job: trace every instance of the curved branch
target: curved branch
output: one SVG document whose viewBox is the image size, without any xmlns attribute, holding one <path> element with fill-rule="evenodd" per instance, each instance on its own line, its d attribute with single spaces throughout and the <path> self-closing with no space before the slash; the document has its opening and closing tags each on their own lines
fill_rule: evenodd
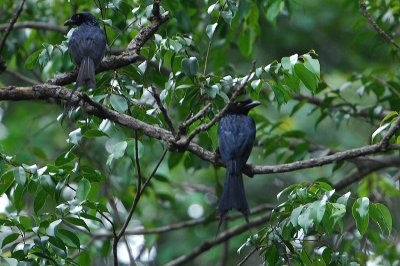
<svg viewBox="0 0 400 266">
<path fill-rule="evenodd" d="M 368 175 L 379 170 L 390 167 L 400 167 L 400 157 L 396 156 L 396 157 L 383 158 L 366 159 L 367 162 L 354 173 L 344 178 L 335 184 L 334 187 L 337 190 L 341 190 L 358 181 L 359 181 Z"/>
<path fill-rule="evenodd" d="M 101 104 L 94 102 L 85 94 L 76 93 L 71 97 L 71 103 L 80 105 L 87 113 L 104 119 L 108 119 L 116 123 L 134 130 L 139 130 L 149 137 L 163 140 L 171 147 L 175 147 L 187 150 L 204 160 L 208 161 L 217 166 L 224 166 L 224 163 L 212 152 L 202 147 L 195 143 L 191 142 L 186 145 L 186 138 L 182 138 L 177 142 L 171 132 L 165 129 L 145 123 L 139 120 L 124 114 L 112 110 Z M 343 151 L 320 157 L 286 164 L 274 165 L 247 165 L 243 170 L 244 173 L 250 176 L 262 174 L 290 172 L 302 169 L 315 167 L 372 154 L 375 154 L 389 150 L 400 150 L 400 145 L 396 144 L 388 144 L 388 141 L 398 129 L 400 125 L 399 117 L 380 143 Z M 66 100 L 70 97 L 71 91 L 64 87 L 46 84 L 42 84 L 31 87 L 7 87 L 0 90 L 0 100 L 9 100 L 13 101 L 26 100 L 47 100 L 51 99 Z"/>
</svg>

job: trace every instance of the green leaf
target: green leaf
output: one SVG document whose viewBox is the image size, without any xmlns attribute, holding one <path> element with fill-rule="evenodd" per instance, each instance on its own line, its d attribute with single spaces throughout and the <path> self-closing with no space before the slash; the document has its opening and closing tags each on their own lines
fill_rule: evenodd
<svg viewBox="0 0 400 266">
<path fill-rule="evenodd" d="M 265 258 L 268 263 L 268 265 L 277 265 L 277 264 L 279 260 L 279 252 L 276 246 L 277 245 L 273 245 L 268 248 L 265 254 Z"/>
<path fill-rule="evenodd" d="M 296 63 L 298 64 L 295 64 L 294 69 L 295 74 L 296 74 L 306 87 L 308 89 L 313 92 L 314 92 L 317 90 L 318 84 L 318 80 L 315 74 L 305 67 L 305 65 L 300 63 Z"/>
<path fill-rule="evenodd" d="M 388 208 L 384 205 L 380 203 L 370 204 L 370 213 L 369 211 L 371 218 L 378 224 L 383 234 L 385 230 L 386 231 L 390 234 L 392 229 L 392 217 L 390 212 Z"/>
<path fill-rule="evenodd" d="M 351 192 L 347 192 L 347 193 L 340 197 L 336 200 L 336 203 L 341 204 L 345 206 L 347 206 L 347 202 L 351 194 Z"/>
<path fill-rule="evenodd" d="M 319 224 L 322 220 L 323 217 L 325 213 L 326 207 L 327 198 L 325 195 L 321 200 L 313 202 L 310 206 L 309 208 L 311 209 L 310 211 L 311 215 L 310 216 L 313 220 L 315 224 Z"/>
<path fill-rule="evenodd" d="M 76 157 L 74 153 L 70 151 L 69 151 L 61 154 L 55 161 L 55 165 L 57 166 L 61 166 L 66 164 L 74 160 Z"/>
<path fill-rule="evenodd" d="M 60 233 L 63 237 L 64 236 L 67 238 L 74 244 L 77 249 L 80 249 L 80 240 L 75 233 L 72 232 L 61 228 L 59 228 L 56 233 L 58 237 L 59 236 L 60 238 Z"/>
<path fill-rule="evenodd" d="M 17 184 L 15 188 L 13 196 L 11 199 L 12 202 L 15 208 L 19 211 L 21 211 L 23 207 L 24 202 L 23 199 L 24 192 L 24 188 L 22 185 L 18 184 Z"/>
<path fill-rule="evenodd" d="M 50 223 L 46 230 L 46 234 L 50 236 L 55 236 L 57 228 L 62 221 L 63 220 L 59 219 Z"/>
<path fill-rule="evenodd" d="M 138 69 L 141 75 L 143 75 L 145 72 L 147 68 L 147 62 L 145 59 L 145 61 L 141 63 L 138 67 Z"/>
<path fill-rule="evenodd" d="M 319 79 L 320 75 L 320 65 L 318 60 L 317 59 L 313 59 L 309 54 L 305 54 L 303 55 L 304 61 L 304 66 L 317 76 Z"/>
<path fill-rule="evenodd" d="M 39 191 L 36 196 L 34 200 L 34 212 L 37 213 L 43 206 L 46 200 L 48 194 L 43 191 Z"/>
<path fill-rule="evenodd" d="M 86 228 L 86 230 L 90 232 L 90 229 L 89 228 L 83 219 L 78 218 L 74 217 L 64 217 L 65 220 L 75 225 L 80 226 Z"/>
<path fill-rule="evenodd" d="M 398 112 L 394 111 L 391 112 L 385 116 L 381 122 L 381 125 L 385 123 L 384 122 L 390 119 L 395 116 L 398 116 Z"/>
<path fill-rule="evenodd" d="M 188 77 L 192 78 L 197 74 L 199 67 L 198 61 L 196 57 L 192 57 L 188 58 L 185 58 L 183 59 L 181 64 L 182 72 L 188 76 Z"/>
<path fill-rule="evenodd" d="M 6 258 L 0 257 L 0 265 L 9 266 L 17 266 L 17 265 L 19 266 L 19 264 L 18 260 L 17 260 L 13 258 Z"/>
<path fill-rule="evenodd" d="M 85 131 L 83 135 L 83 137 L 88 138 L 93 138 L 105 136 L 109 136 L 107 134 L 102 131 L 101 131 L 97 129 L 90 129 L 86 131 Z"/>
<path fill-rule="evenodd" d="M 14 177 L 17 182 L 21 185 L 24 186 L 26 182 L 26 177 L 24 168 L 20 166 L 21 167 L 18 167 L 14 168 Z"/>
<path fill-rule="evenodd" d="M 76 191 L 76 196 L 79 201 L 83 201 L 86 200 L 91 188 L 91 184 L 86 178 L 82 178 L 79 182 L 78 187 Z"/>
<path fill-rule="evenodd" d="M 42 175 L 40 178 L 40 183 L 44 190 L 51 195 L 53 195 L 55 191 L 55 184 L 50 175 Z"/>
<path fill-rule="evenodd" d="M 209 39 L 211 40 L 214 34 L 215 30 L 218 25 L 218 23 L 214 23 L 214 24 L 207 25 L 206 29 L 206 33 Z"/>
<path fill-rule="evenodd" d="M 81 128 L 79 128 L 75 130 L 70 132 L 68 136 L 69 137 L 68 139 L 68 143 L 74 144 L 75 145 L 79 145 L 79 144 L 81 140 L 82 135 L 81 132 Z"/>
<path fill-rule="evenodd" d="M 0 196 L 9 189 L 12 184 L 13 184 L 14 180 L 14 176 L 13 169 L 10 169 L 1 175 L 0 180 Z"/>
<path fill-rule="evenodd" d="M 300 206 L 294 209 L 291 214 L 290 219 L 291 222 L 294 227 L 297 227 L 298 226 L 298 222 L 299 216 L 304 208 L 303 204 L 302 206 Z"/>
<path fill-rule="evenodd" d="M 128 106 L 127 102 L 125 98 L 119 95 L 113 94 L 112 94 L 110 98 L 110 103 L 114 110 L 118 111 L 119 112 L 123 113 L 128 110 Z"/>
<path fill-rule="evenodd" d="M 81 213 L 80 216 L 86 219 L 89 219 L 94 221 L 99 222 L 99 223 L 104 225 L 103 221 L 97 217 L 93 215 L 91 215 L 87 213 Z"/>
<path fill-rule="evenodd" d="M 39 55 L 42 51 L 42 49 L 41 49 L 39 50 L 38 50 L 29 55 L 25 62 L 24 67 L 29 70 L 34 68 L 38 60 Z"/>
<path fill-rule="evenodd" d="M 313 220 L 311 217 L 311 209 L 309 208 L 307 208 L 303 213 L 299 215 L 298 220 L 298 225 L 303 228 L 306 233 L 307 233 L 308 229 L 313 225 Z"/>
<path fill-rule="evenodd" d="M 11 243 L 17 239 L 21 235 L 18 233 L 12 233 L 8 235 L 3 239 L 2 244 L 2 248 L 8 244 Z"/>
<path fill-rule="evenodd" d="M 329 247 L 323 247 L 322 256 L 323 259 L 325 263 L 325 265 L 330 265 L 331 260 L 332 262 L 333 254 L 333 250 Z"/>
<path fill-rule="evenodd" d="M 358 198 L 352 207 L 352 214 L 356 222 L 356 226 L 361 235 L 364 235 L 368 227 L 369 221 L 369 199 L 365 197 L 361 198 Z"/>
<path fill-rule="evenodd" d="M 269 1 L 273 3 L 269 5 L 266 15 L 267 20 L 272 24 L 275 25 L 276 22 L 275 21 L 277 17 L 281 11 L 284 7 L 284 1 L 279 0 L 275 0 L 273 1 Z"/>
<path fill-rule="evenodd" d="M 380 127 L 373 132 L 372 137 L 372 141 L 374 141 L 374 138 L 384 130 L 391 125 L 389 124 L 391 123 L 387 123 L 380 126 Z"/>
<path fill-rule="evenodd" d="M 224 19 L 226 23 L 230 25 L 232 21 L 233 17 L 233 14 L 231 10 L 227 10 L 229 11 L 221 11 L 221 15 L 223 19 Z"/>
<path fill-rule="evenodd" d="M 218 2 L 217 2 L 213 4 L 212 4 L 208 7 L 207 12 L 209 14 L 211 14 L 214 10 L 215 9 L 219 7 Z"/>
</svg>

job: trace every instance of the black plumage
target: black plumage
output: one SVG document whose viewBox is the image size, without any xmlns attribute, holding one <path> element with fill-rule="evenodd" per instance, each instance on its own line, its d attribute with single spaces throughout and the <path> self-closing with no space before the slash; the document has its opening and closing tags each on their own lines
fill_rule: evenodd
<svg viewBox="0 0 400 266">
<path fill-rule="evenodd" d="M 222 159 L 226 165 L 226 172 L 223 190 L 219 203 L 217 212 L 222 222 L 222 220 L 229 210 L 234 209 L 242 212 L 248 222 L 249 210 L 243 184 L 242 173 L 242 169 L 248 159 L 252 149 L 255 138 L 256 129 L 254 120 L 248 116 L 248 112 L 253 108 L 261 104 L 260 102 L 249 99 L 248 100 L 231 103 L 228 107 L 226 114 L 220 121 L 218 128 L 219 152 Z"/>
<path fill-rule="evenodd" d="M 78 26 L 73 32 L 69 40 L 68 46 L 72 58 L 79 67 L 78 76 L 71 96 L 76 89 L 81 86 L 86 86 L 89 88 L 95 88 L 96 84 L 95 77 L 95 70 L 100 63 L 104 55 L 106 47 L 106 38 L 99 26 L 98 20 L 91 14 L 87 12 L 81 12 L 73 15 L 70 19 L 65 22 L 64 26 Z"/>
</svg>

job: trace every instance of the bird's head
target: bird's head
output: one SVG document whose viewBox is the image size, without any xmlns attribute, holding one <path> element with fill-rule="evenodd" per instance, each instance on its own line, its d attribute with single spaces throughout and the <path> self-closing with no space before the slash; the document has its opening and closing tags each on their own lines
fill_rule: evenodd
<svg viewBox="0 0 400 266">
<path fill-rule="evenodd" d="M 99 25 L 97 18 L 90 13 L 88 12 L 80 12 L 82 13 L 77 13 L 75 14 L 69 19 L 65 22 L 64 26 L 71 26 L 69 27 L 76 26 L 80 26 L 81 24 L 85 24 L 85 23 L 90 25 L 97 26 Z"/>
<path fill-rule="evenodd" d="M 250 110 L 255 107 L 261 104 L 259 101 L 254 101 L 250 99 L 246 99 L 246 100 L 234 102 L 229 104 L 227 111 L 227 114 L 240 114 L 247 115 Z"/>
</svg>

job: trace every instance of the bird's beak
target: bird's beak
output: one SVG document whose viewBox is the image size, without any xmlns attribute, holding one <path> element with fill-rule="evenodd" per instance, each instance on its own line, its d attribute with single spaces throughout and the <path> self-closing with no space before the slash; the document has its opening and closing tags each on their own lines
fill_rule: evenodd
<svg viewBox="0 0 400 266">
<path fill-rule="evenodd" d="M 70 19 L 68 19 L 64 24 L 64 26 L 70 26 L 73 27 L 71 26 L 76 25 L 76 22 L 74 20 Z"/>
<path fill-rule="evenodd" d="M 255 107 L 260 105 L 261 103 L 258 101 L 253 101 L 249 103 L 244 106 L 247 110 L 249 110 Z"/>
</svg>

